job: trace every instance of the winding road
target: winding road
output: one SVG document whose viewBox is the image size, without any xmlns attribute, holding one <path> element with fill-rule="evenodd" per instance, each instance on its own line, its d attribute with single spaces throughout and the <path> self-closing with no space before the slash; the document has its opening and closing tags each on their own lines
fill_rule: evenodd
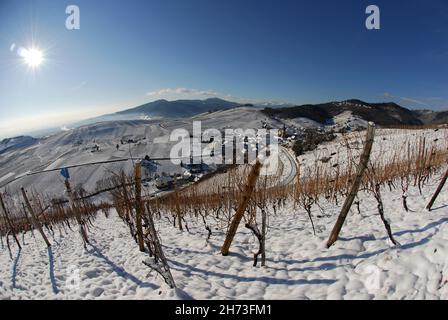
<svg viewBox="0 0 448 320">
<path fill-rule="evenodd" d="M 293 183 L 295 179 L 297 172 L 296 162 L 294 156 L 292 155 L 290 150 L 282 146 L 280 148 L 281 153 L 280 155 L 280 159 L 283 163 L 282 182 L 283 185 L 287 185 Z M 281 156 L 284 155 L 283 157 Z M 286 175 L 285 173 L 286 170 Z"/>
</svg>

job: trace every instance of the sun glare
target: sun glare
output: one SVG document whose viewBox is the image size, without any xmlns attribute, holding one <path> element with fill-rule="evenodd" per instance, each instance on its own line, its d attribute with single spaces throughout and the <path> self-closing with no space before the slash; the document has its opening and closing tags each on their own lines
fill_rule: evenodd
<svg viewBox="0 0 448 320">
<path fill-rule="evenodd" d="M 22 56 L 25 62 L 29 67 L 34 69 L 40 66 L 44 60 L 43 56 L 42 51 L 39 50 L 35 48 L 29 48 L 31 49 L 27 49 L 23 50 Z"/>
</svg>

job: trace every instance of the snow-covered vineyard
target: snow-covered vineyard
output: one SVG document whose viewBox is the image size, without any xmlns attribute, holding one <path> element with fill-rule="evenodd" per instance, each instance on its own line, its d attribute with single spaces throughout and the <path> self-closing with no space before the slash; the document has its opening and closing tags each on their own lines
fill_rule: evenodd
<svg viewBox="0 0 448 320">
<path fill-rule="evenodd" d="M 52 233 L 45 230 L 52 245 L 48 249 L 37 231 L 16 235 L 23 248 L 19 250 L 10 236 L 9 251 L 6 237 L 2 237 L 0 256 L 0 299 L 448 299 L 448 185 L 441 191 L 430 212 L 425 208 L 435 192 L 446 169 L 446 161 L 425 176 L 422 183 L 411 180 L 403 191 L 403 179 L 381 184 L 382 205 L 397 245 L 392 244 L 378 213 L 378 202 L 370 190 L 363 189 L 358 193 L 357 202 L 350 211 L 338 240 L 330 249 L 326 245 L 345 198 L 341 195 L 337 206 L 332 198 L 323 196 L 310 208 L 315 228 L 314 234 L 307 212 L 294 200 L 294 196 L 285 197 L 274 210 L 270 209 L 267 215 L 266 252 L 266 267 L 253 266 L 253 255 L 259 248 L 259 242 L 252 231 L 241 224 L 231 246 L 229 256 L 221 256 L 221 248 L 226 237 L 226 228 L 214 214 L 185 214 L 181 223 L 185 226 L 181 232 L 174 216 L 166 213 L 154 214 L 154 223 L 177 288 L 172 290 L 160 275 L 141 262 L 148 258 L 148 254 L 141 252 L 123 218 L 122 208 L 99 211 L 87 229 L 90 243 L 84 248 L 82 239 L 76 228 L 70 229 L 53 226 Z M 434 154 L 447 155 L 447 130 L 395 130 L 377 130 L 371 161 L 384 163 L 401 155 L 406 160 L 411 146 L 418 146 L 425 139 L 425 148 Z M 359 149 L 354 142 L 362 138 L 363 132 L 353 134 L 350 139 L 341 137 L 299 157 L 302 173 L 320 163 L 331 168 L 349 166 L 349 155 L 343 148 L 349 145 L 353 148 L 352 158 L 358 159 L 362 144 Z M 297 183 L 291 176 L 297 174 L 288 156 L 284 155 L 279 189 Z M 256 209 L 255 222 L 260 223 L 260 212 Z M 403 207 L 403 194 L 406 198 L 407 210 Z"/>
</svg>

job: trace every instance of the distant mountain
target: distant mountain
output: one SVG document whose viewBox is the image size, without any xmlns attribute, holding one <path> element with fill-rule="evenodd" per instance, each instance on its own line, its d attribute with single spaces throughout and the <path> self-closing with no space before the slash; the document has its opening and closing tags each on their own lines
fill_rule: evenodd
<svg viewBox="0 0 448 320">
<path fill-rule="evenodd" d="M 115 115 L 119 115 L 123 116 L 134 115 L 147 116 L 153 118 L 153 117 L 174 118 L 184 118 L 194 116 L 205 112 L 229 109 L 240 106 L 240 104 L 233 102 L 231 102 L 217 98 L 212 98 L 204 100 L 177 100 L 175 101 L 159 100 L 152 102 L 130 109 L 115 113 Z"/>
<path fill-rule="evenodd" d="M 422 110 L 414 110 L 413 112 L 417 118 L 418 118 L 425 124 L 448 124 L 448 111 L 442 111 Z"/>
<path fill-rule="evenodd" d="M 256 104 L 256 107 L 263 108 L 275 108 L 273 109 L 283 108 L 294 107 L 295 105 L 293 104 L 281 102 L 274 102 L 268 101 L 266 102 L 260 102 Z"/>
<path fill-rule="evenodd" d="M 178 100 L 174 101 L 160 100 L 122 111 L 68 124 L 71 129 L 100 122 L 134 120 L 145 120 L 157 118 L 171 119 L 176 118 L 187 118 L 204 113 L 223 110 L 227 110 L 240 107 L 249 107 L 263 111 L 266 115 L 286 119 L 307 118 L 321 124 L 331 124 L 335 117 L 349 110 L 355 117 L 368 121 L 373 121 L 381 126 L 404 125 L 420 125 L 430 123 L 448 123 L 448 111 L 440 112 L 425 110 L 412 111 L 392 102 L 386 103 L 369 103 L 356 99 L 312 105 L 310 104 L 298 106 L 279 102 L 262 102 L 254 104 L 242 104 L 217 98 L 212 98 L 204 100 Z M 53 131 L 61 131 L 59 127 Z"/>
<path fill-rule="evenodd" d="M 338 102 L 334 102 L 312 105 L 311 104 L 286 108 L 280 108 L 276 109 L 270 108 L 266 108 L 263 112 L 268 115 L 286 119 L 303 118 L 307 118 L 322 124 L 330 124 L 336 116 L 348 111 L 354 115 L 367 121 L 372 121 L 381 126 L 406 125 L 422 125 L 424 122 L 415 114 L 410 110 L 400 106 L 394 102 L 382 103 L 369 103 L 359 100 L 354 99 Z"/>
<path fill-rule="evenodd" d="M 8 151 L 10 151 L 31 146 L 38 142 L 38 141 L 39 140 L 29 136 L 17 136 L 19 137 L 9 138 L 3 139 L 0 143 L 0 154 L 2 154 Z"/>
</svg>

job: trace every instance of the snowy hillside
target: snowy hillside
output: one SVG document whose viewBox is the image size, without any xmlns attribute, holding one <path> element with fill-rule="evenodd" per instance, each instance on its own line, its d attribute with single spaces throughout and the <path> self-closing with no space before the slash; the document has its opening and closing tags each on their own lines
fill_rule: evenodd
<svg viewBox="0 0 448 320">
<path fill-rule="evenodd" d="M 414 211 L 407 213 L 400 206 L 401 192 L 390 193 L 385 200 L 386 213 L 391 222 L 394 233 L 401 246 L 396 248 L 391 245 L 376 213 L 375 204 L 369 195 L 362 194 L 361 214 L 351 212 L 338 242 L 331 249 L 326 249 L 325 242 L 338 214 L 337 208 L 326 206 L 323 213 L 316 211 L 317 236 L 313 236 L 306 215 L 290 205 L 270 218 L 267 242 L 267 268 L 252 267 L 252 252 L 256 251 L 257 242 L 248 230 L 240 227 L 229 257 L 222 257 L 218 252 L 225 236 L 214 229 L 210 241 L 206 241 L 207 233 L 200 222 L 187 220 L 190 232 L 181 232 L 165 219 L 157 222 L 166 256 L 179 289 L 196 299 L 448 299 L 448 192 L 443 192 L 434 211 L 428 212 L 423 208 L 436 187 L 436 181 L 432 181 L 421 196 L 415 188 L 410 191 L 409 204 Z M 13 245 L 12 257 L 3 246 L 0 255 L 0 299 L 157 299 L 186 298 L 167 287 L 162 280 L 141 263 L 145 255 L 140 253 L 124 222 L 112 213 L 109 219 L 99 214 L 94 227 L 88 231 L 93 245 L 84 250 L 78 233 L 58 229 L 50 239 L 53 243 L 51 255 L 36 233 L 36 239 L 29 233 L 23 238 L 26 244 L 20 253 Z M 79 288 L 72 287 L 69 280 L 79 274 Z M 378 275 L 378 285 L 370 286 L 374 275 Z"/>
<path fill-rule="evenodd" d="M 326 242 L 342 206 L 321 198 L 319 205 L 312 208 L 316 232 L 314 236 L 307 213 L 289 199 L 269 215 L 266 243 L 266 267 L 253 267 L 253 254 L 258 248 L 258 241 L 248 229 L 240 225 L 228 257 L 224 257 L 219 253 L 225 237 L 225 231 L 220 220 L 211 215 L 206 216 L 206 222 L 212 232 L 209 240 L 203 221 L 191 214 L 184 215 L 185 230 L 181 231 L 173 225 L 173 218 L 169 213 L 154 220 L 178 290 L 169 289 L 162 279 L 141 262 L 148 256 L 140 251 L 124 222 L 113 209 L 108 218 L 100 211 L 88 232 L 91 243 L 84 250 L 79 233 L 58 225 L 48 232 L 52 247 L 49 251 L 37 232 L 19 235 L 19 242 L 24 243 L 22 251 L 18 250 L 14 241 L 10 238 L 11 254 L 7 248 L 6 240 L 3 236 L 0 254 L 0 299 L 255 299 L 448 299 L 448 193 L 445 186 L 431 212 L 424 209 L 439 183 L 445 165 L 425 183 L 421 195 L 417 186 L 410 185 L 406 195 L 409 213 L 402 207 L 402 188 L 382 186 L 385 216 L 399 245 L 394 246 L 389 239 L 377 211 L 377 203 L 372 194 L 365 190 L 359 192 L 359 211 L 353 206 L 336 244 L 327 250 Z M 400 150 L 397 146 L 418 142 L 422 136 L 435 146 L 446 149 L 446 130 L 378 130 L 372 159 L 381 159 L 382 154 L 389 156 Z M 315 163 L 326 153 L 339 148 L 344 138 L 340 137 L 333 142 L 320 146 L 316 152 L 310 152 L 299 158 L 301 162 Z M 347 138 L 352 144 L 360 136 L 355 133 Z M 288 176 L 295 171 L 291 171 L 283 178 L 284 183 L 294 183 Z M 207 119 L 218 124 L 222 117 Z M 292 164 L 286 159 L 284 167 L 291 169 Z M 139 133 L 137 123 L 133 134 Z"/>
<path fill-rule="evenodd" d="M 62 181 L 57 171 L 43 175 L 21 177 L 31 172 L 46 170 L 72 165 L 134 157 L 142 158 L 147 155 L 153 158 L 165 158 L 169 157 L 172 146 L 178 142 L 169 142 L 170 133 L 175 129 L 182 128 L 192 131 L 192 121 L 202 121 L 203 130 L 210 128 L 222 129 L 227 128 L 261 128 L 267 117 L 259 111 L 249 108 L 238 108 L 199 115 L 191 119 L 179 120 L 132 120 L 103 122 L 84 126 L 54 135 L 46 139 L 40 140 L 40 144 L 4 153 L 0 158 L 0 185 L 13 181 L 9 186 L 10 190 L 18 190 L 20 186 L 37 188 L 42 192 L 57 196 L 61 195 L 61 187 Z M 71 170 L 74 185 L 81 184 L 88 191 L 93 191 L 97 186 L 98 181 L 122 169 L 129 173 L 132 168 L 132 161 L 114 164 L 106 164 L 99 166 L 86 167 Z M 159 161 L 158 166 L 158 173 L 167 172 L 183 172 L 179 166 L 175 166 L 169 161 Z M 271 127 L 282 129 L 282 123 L 275 120 L 268 120 Z"/>
<path fill-rule="evenodd" d="M 0 154 L 2 154 L 8 151 L 10 151 L 27 147 L 32 145 L 38 142 L 38 140 L 34 138 L 27 136 L 21 136 L 17 137 L 4 139 L 0 142 Z"/>
<path fill-rule="evenodd" d="M 231 102 L 216 98 L 210 98 L 205 100 L 178 100 L 174 101 L 160 100 L 155 101 L 133 108 L 116 113 L 116 115 L 144 115 L 152 117 L 175 118 L 187 118 L 201 113 L 224 109 L 229 109 L 237 107 L 239 103 Z"/>
</svg>

